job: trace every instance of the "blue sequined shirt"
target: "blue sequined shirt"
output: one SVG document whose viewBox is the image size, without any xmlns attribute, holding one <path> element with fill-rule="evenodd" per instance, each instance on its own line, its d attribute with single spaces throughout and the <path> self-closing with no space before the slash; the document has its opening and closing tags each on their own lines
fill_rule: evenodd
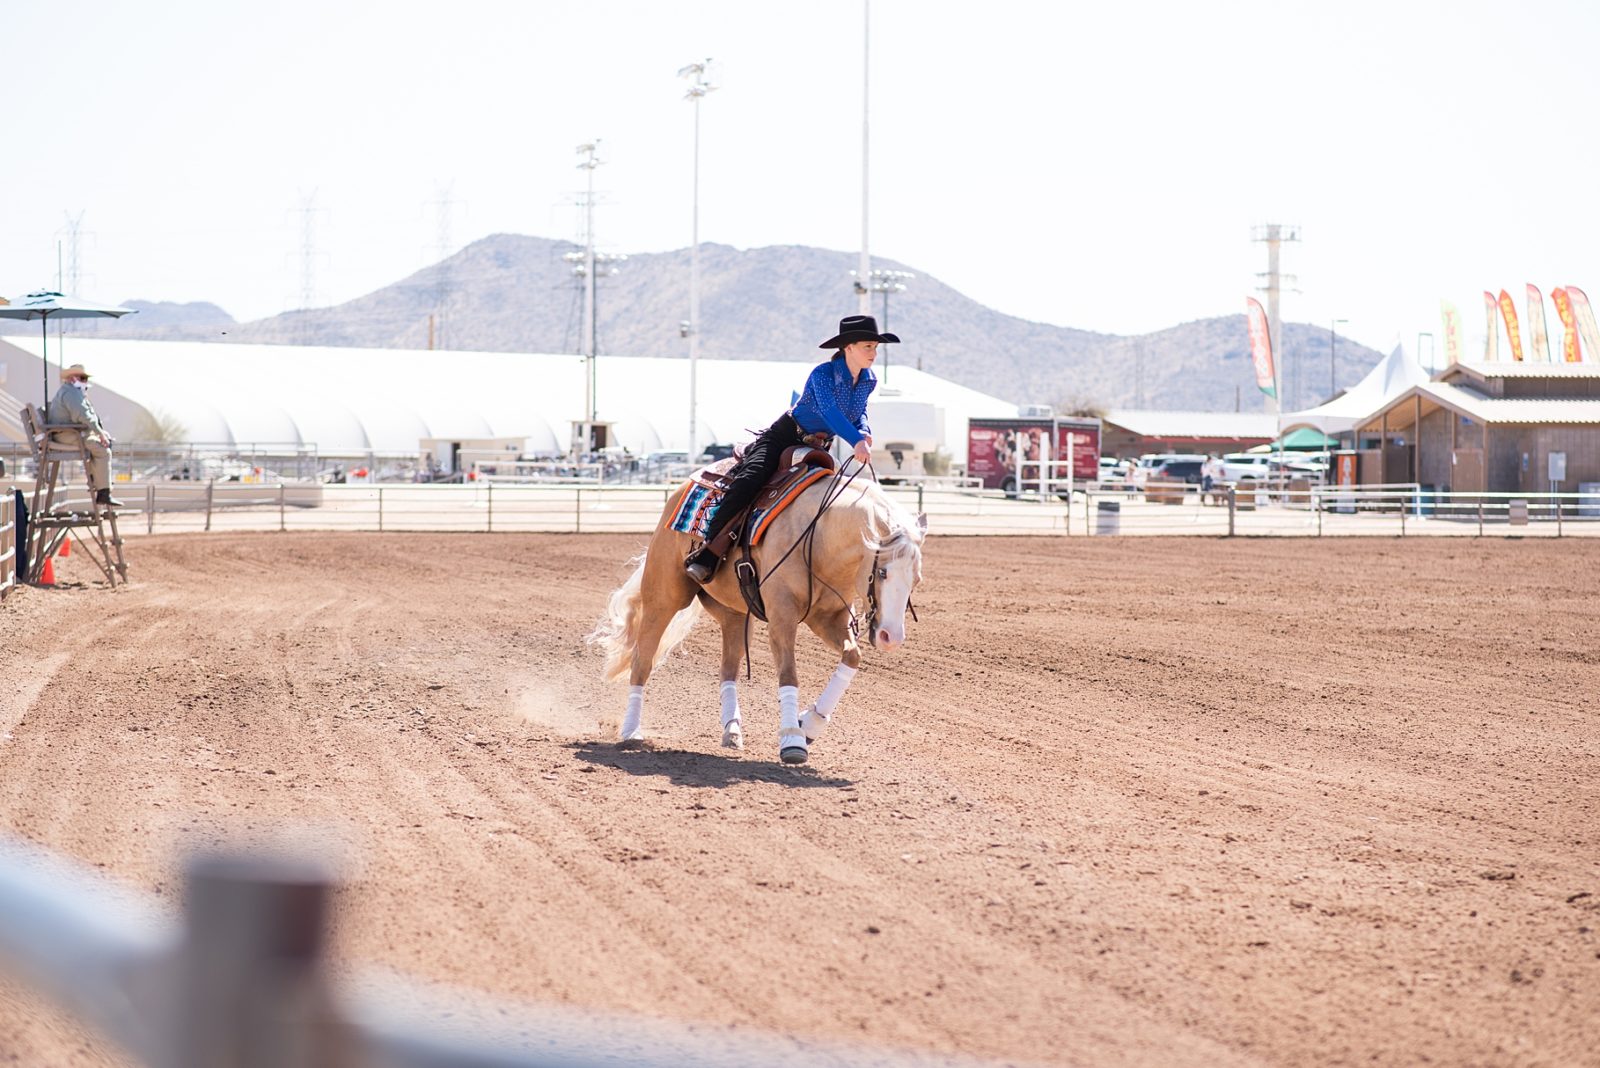
<svg viewBox="0 0 1600 1068">
<path fill-rule="evenodd" d="M 877 381 L 871 369 L 865 367 L 854 384 L 844 354 L 840 353 L 828 362 L 818 365 L 809 375 L 800 399 L 791 413 L 804 433 L 830 432 L 854 445 L 872 432 L 865 415 L 869 396 L 876 387 Z"/>
</svg>

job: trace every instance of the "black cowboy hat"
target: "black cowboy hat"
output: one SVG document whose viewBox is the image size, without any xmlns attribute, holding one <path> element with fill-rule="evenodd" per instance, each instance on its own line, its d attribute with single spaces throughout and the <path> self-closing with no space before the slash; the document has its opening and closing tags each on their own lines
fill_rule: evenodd
<svg viewBox="0 0 1600 1068">
<path fill-rule="evenodd" d="M 882 343 L 897 343 L 901 340 L 894 333 L 879 333 L 875 318 L 871 316 L 855 315 L 840 319 L 838 335 L 818 346 L 822 349 L 841 349 L 850 343 L 862 341 L 876 341 Z"/>
</svg>

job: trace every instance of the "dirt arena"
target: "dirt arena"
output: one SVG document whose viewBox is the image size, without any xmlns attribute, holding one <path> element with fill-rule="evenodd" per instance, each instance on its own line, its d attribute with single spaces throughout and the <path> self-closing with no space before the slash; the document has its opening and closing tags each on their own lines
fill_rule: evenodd
<svg viewBox="0 0 1600 1068">
<path fill-rule="evenodd" d="M 641 537 L 249 534 L 162 536 L 129 542 L 134 585 L 114 592 L 92 583 L 88 560 L 67 561 L 61 590 L 21 589 L 0 607 L 0 826 L 175 902 L 184 852 L 308 825 L 343 844 L 346 860 L 334 935 L 336 957 L 520 999 L 693 1021 L 712 1033 L 759 1031 L 1008 1062 L 1105 1066 L 1600 1065 L 1600 658 L 1596 603 L 1600 542 L 1427 539 L 1256 540 L 931 538 L 909 645 L 891 656 L 873 651 L 806 768 L 777 764 L 775 680 L 758 633 L 753 682 L 741 684 L 749 748 L 740 755 L 719 748 L 715 628 L 706 620 L 647 690 L 648 751 L 613 747 L 625 692 L 603 686 L 585 638 Z M 121 1065 L 117 1053 L 12 986 L 0 986 L 0 1065 Z M 804 634 L 801 701 L 815 695 L 833 659 Z"/>
</svg>

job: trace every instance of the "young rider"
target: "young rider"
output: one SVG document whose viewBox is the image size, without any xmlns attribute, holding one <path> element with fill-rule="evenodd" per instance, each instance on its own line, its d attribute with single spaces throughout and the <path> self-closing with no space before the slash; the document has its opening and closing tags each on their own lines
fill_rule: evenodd
<svg viewBox="0 0 1600 1068">
<path fill-rule="evenodd" d="M 812 369 L 796 407 L 782 414 L 746 448 L 708 525 L 705 544 L 685 561 L 685 571 L 698 582 L 709 582 L 721 560 L 708 546 L 725 525 L 752 501 L 775 470 L 785 449 L 800 443 L 827 450 L 836 435 L 853 445 L 855 459 L 863 465 L 869 461 L 872 436 L 866 417 L 867 399 L 878 383 L 871 370 L 880 343 L 899 343 L 896 334 L 879 332 L 874 317 L 857 315 L 841 318 L 837 335 L 818 347 L 838 350 L 832 359 Z"/>
</svg>

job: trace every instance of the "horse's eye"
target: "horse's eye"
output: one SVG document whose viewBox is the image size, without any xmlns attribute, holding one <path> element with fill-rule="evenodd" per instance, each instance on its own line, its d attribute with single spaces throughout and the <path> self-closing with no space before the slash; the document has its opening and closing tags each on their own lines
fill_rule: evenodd
<svg viewBox="0 0 1600 1068">
<path fill-rule="evenodd" d="M 888 576 L 887 567 L 880 567 L 878 570 L 878 577 L 886 580 Z"/>
</svg>

